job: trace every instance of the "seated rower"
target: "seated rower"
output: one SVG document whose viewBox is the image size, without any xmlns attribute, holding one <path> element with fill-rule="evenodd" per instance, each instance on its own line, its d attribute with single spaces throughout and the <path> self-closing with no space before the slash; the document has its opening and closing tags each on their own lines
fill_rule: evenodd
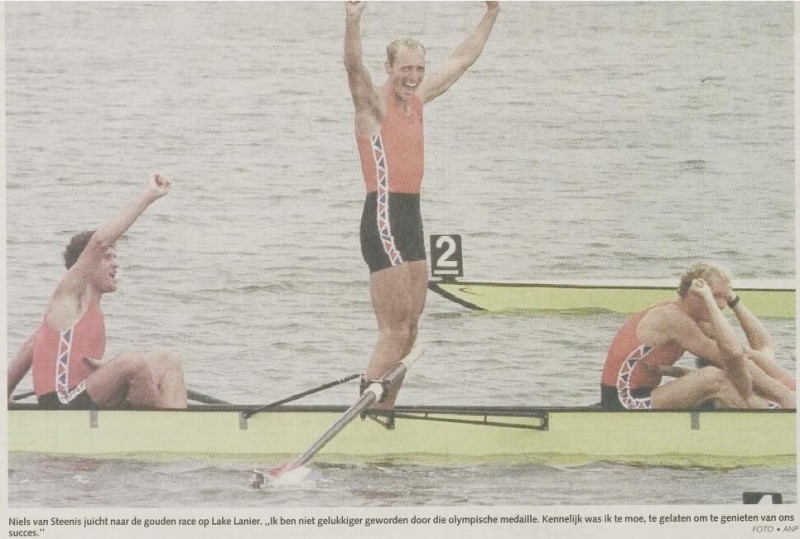
<svg viewBox="0 0 800 539">
<path fill-rule="evenodd" d="M 698 263 L 682 276 L 676 300 L 661 303 L 634 315 L 625 322 L 611 343 L 601 378 L 601 407 L 607 410 L 642 409 L 693 409 L 709 403 L 718 408 L 796 408 L 796 384 L 793 376 L 776 362 L 770 338 L 760 321 L 753 315 L 731 288 L 731 278 L 724 270 L 712 264 Z M 748 344 L 741 343 L 732 326 L 721 310 L 727 305 L 732 309 L 744 331 Z M 708 363 L 697 369 L 684 369 L 674 365 L 687 351 Z M 664 375 L 676 378 L 662 383 Z"/>
<path fill-rule="evenodd" d="M 8 397 L 29 370 L 33 370 L 33 386 L 40 406 L 52 409 L 101 409 L 127 406 L 147 408 L 187 408 L 187 395 L 181 362 L 169 352 L 126 352 L 108 360 L 102 360 L 105 350 L 105 326 L 100 303 L 103 295 L 117 290 L 115 243 L 151 204 L 169 192 L 170 183 L 157 173 L 151 179 L 147 190 L 131 202 L 124 210 L 94 231 L 83 232 L 72 238 L 64 254 L 67 271 L 51 297 L 41 325 L 23 345 L 8 367 Z"/>
</svg>

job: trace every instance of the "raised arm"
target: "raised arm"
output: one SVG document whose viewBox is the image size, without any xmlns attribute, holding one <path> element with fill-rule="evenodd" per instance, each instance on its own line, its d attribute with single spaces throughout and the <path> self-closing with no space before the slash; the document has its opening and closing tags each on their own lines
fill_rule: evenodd
<svg viewBox="0 0 800 539">
<path fill-rule="evenodd" d="M 746 306 L 735 293 L 732 289 L 727 300 L 729 305 L 733 305 L 731 308 L 738 320 L 744 332 L 750 346 L 755 350 L 761 350 L 772 349 L 772 343 L 771 338 L 761 322 L 756 316 L 752 314 Z M 735 301 L 735 304 L 731 303 Z"/>
<path fill-rule="evenodd" d="M 710 287 L 700 279 L 696 279 L 688 293 L 700 295 L 709 314 L 709 337 L 694 320 L 676 306 L 672 305 L 656 308 L 646 315 L 639 327 L 640 338 L 646 343 L 653 345 L 673 341 L 697 357 L 702 358 L 727 371 L 738 391 L 746 400 L 752 394 L 752 380 L 748 372 L 745 348 L 737 337 L 730 323 L 718 307 Z"/>
<path fill-rule="evenodd" d="M 30 337 L 23 343 L 13 360 L 9 362 L 7 373 L 7 395 L 10 400 L 14 390 L 19 383 L 25 376 L 30 369 L 32 363 L 34 346 L 37 334 L 35 330 Z"/>
<path fill-rule="evenodd" d="M 731 324 L 719 308 L 710 286 L 701 279 L 695 279 L 692 284 L 689 293 L 698 295 L 704 301 L 709 317 L 710 330 L 713 336 L 713 340 L 705 335 L 696 324 L 685 323 L 676 325 L 673 329 L 675 332 L 672 338 L 687 350 L 697 356 L 708 360 L 727 371 L 732 382 L 743 397 L 748 400 L 752 392 L 752 380 L 748 370 L 745 348 L 739 340 Z"/>
<path fill-rule="evenodd" d="M 468 35 L 466 39 L 451 52 L 440 69 L 430 74 L 423 80 L 420 91 L 420 97 L 424 103 L 429 102 L 445 92 L 455 83 L 480 56 L 487 41 L 500 10 L 499 2 L 492 2 L 486 1 L 487 11 L 475 29 Z"/>
<path fill-rule="evenodd" d="M 369 137 L 376 132 L 382 120 L 382 116 L 379 93 L 373 83 L 363 60 L 360 23 L 362 13 L 365 7 L 365 2 L 346 1 L 346 21 L 344 47 L 344 63 L 348 78 L 348 82 L 355 109 L 355 116 L 356 132 Z"/>
<path fill-rule="evenodd" d="M 695 279 L 692 284 L 689 293 L 693 293 L 699 295 L 705 303 L 706 308 L 709 314 L 709 319 L 715 342 L 719 348 L 727 365 L 732 358 L 744 358 L 744 347 L 737 337 L 733 327 L 717 304 L 711 288 L 706 282 L 701 279 Z"/>
<path fill-rule="evenodd" d="M 107 252 L 147 208 L 150 204 L 169 193 L 170 182 L 160 175 L 154 173 L 145 192 L 134 199 L 119 213 L 99 227 L 94 233 L 76 262 L 67 272 L 58 285 L 48 308 L 47 318 L 53 327 L 63 327 L 75 318 L 80 309 L 80 300 L 93 273 Z"/>
</svg>

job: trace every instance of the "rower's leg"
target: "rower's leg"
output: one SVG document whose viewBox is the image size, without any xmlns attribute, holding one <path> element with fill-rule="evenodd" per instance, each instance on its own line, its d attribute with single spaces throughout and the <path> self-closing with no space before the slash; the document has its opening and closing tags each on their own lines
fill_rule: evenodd
<svg viewBox="0 0 800 539">
<path fill-rule="evenodd" d="M 753 396 L 748 400 L 744 399 L 723 370 L 716 367 L 703 367 L 662 385 L 654 389 L 651 395 L 651 401 L 654 409 L 689 409 L 698 407 L 706 401 L 713 400 L 718 407 L 725 408 L 731 408 L 766 407 L 766 402 Z"/>
<path fill-rule="evenodd" d="M 373 307 L 378 323 L 378 338 L 365 374 L 366 380 L 381 380 L 402 359 L 411 347 L 413 333 L 411 329 L 417 327 L 412 305 L 412 272 L 410 263 L 405 263 L 398 266 L 387 268 L 373 273 L 370 277 L 370 293 Z M 382 409 L 391 409 L 394 403 L 400 383 L 398 383 L 375 408 Z"/>
<path fill-rule="evenodd" d="M 787 387 L 780 381 L 770 376 L 766 373 L 754 362 L 748 362 L 748 369 L 753 382 L 753 386 L 754 392 L 768 400 L 775 402 L 782 408 L 796 408 L 796 393 Z"/>
<path fill-rule="evenodd" d="M 411 293 L 410 297 L 411 321 L 409 343 L 404 355 L 408 355 L 416 341 L 418 334 L 419 321 L 425 308 L 428 285 L 428 273 L 427 264 L 425 260 L 411 262 L 408 264 L 410 275 L 410 287 Z"/>
<path fill-rule="evenodd" d="M 756 366 L 769 376 L 784 386 L 792 392 L 796 392 L 796 381 L 793 375 L 786 369 L 777 363 L 774 351 L 770 346 L 762 349 L 753 350 L 748 353 L 748 356 Z"/>
<path fill-rule="evenodd" d="M 160 393 L 163 408 L 172 408 L 179 409 L 186 408 L 188 404 L 187 392 L 185 384 L 183 367 L 180 359 L 172 353 L 164 351 L 159 351 L 147 355 L 146 358 L 154 377 Z"/>
<path fill-rule="evenodd" d="M 154 408 L 162 407 L 161 396 L 154 376 L 146 360 L 139 354 L 124 353 L 117 356 L 107 363 L 103 364 L 87 377 L 87 391 L 92 401 L 102 408 L 111 408 L 118 407 L 127 402 L 137 407 Z"/>
</svg>

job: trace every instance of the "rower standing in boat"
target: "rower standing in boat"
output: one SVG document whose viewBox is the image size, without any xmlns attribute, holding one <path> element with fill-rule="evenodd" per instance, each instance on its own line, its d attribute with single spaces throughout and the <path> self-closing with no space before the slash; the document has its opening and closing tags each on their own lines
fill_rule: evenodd
<svg viewBox="0 0 800 539">
<path fill-rule="evenodd" d="M 365 2 L 346 2 L 346 24 L 344 61 L 355 110 L 355 128 L 362 169 L 367 190 L 360 231 L 362 254 L 370 270 L 370 295 L 378 323 L 379 336 L 365 373 L 365 381 L 382 379 L 412 348 L 417 336 L 419 319 L 424 309 L 427 287 L 427 270 L 420 207 L 420 188 L 424 170 L 423 105 L 444 93 L 478 59 L 489 36 L 500 9 L 499 2 L 487 2 L 487 11 L 475 30 L 448 56 L 440 70 L 425 76 L 425 47 L 411 38 L 398 40 L 388 44 L 385 68 L 388 77 L 383 86 L 375 86 L 363 61 L 360 28 Z M 393 407 L 402 379 L 384 397 L 378 407 L 388 409 Z"/>
<path fill-rule="evenodd" d="M 763 326 L 733 291 L 729 275 L 719 267 L 701 262 L 693 266 L 681 279 L 678 299 L 656 305 L 629 318 L 618 332 L 610 347 L 601 380 L 601 400 L 603 409 L 684 409 L 698 407 L 709 401 L 719 408 L 764 408 L 775 405 L 794 409 L 796 400 L 795 379 L 777 364 L 769 336 Z M 749 346 L 742 344 L 722 311 L 727 304 L 734 311 L 747 337 Z M 686 369 L 673 366 L 686 350 L 709 364 L 698 369 Z M 661 385 L 663 376 L 677 377 Z"/>
<path fill-rule="evenodd" d="M 87 231 L 75 235 L 68 244 L 64 256 L 67 272 L 59 283 L 49 302 L 42 324 L 23 345 L 8 369 L 8 396 L 32 367 L 34 391 L 41 406 L 48 408 L 92 409 L 118 407 L 126 405 L 147 408 L 187 408 L 187 396 L 181 362 L 169 352 L 125 352 L 107 361 L 102 359 L 105 349 L 105 327 L 100 303 L 103 295 L 117 290 L 115 243 L 151 204 L 169 193 L 170 182 L 156 173 L 150 180 L 147 190 L 135 199 L 121 212 L 94 231 Z"/>
</svg>

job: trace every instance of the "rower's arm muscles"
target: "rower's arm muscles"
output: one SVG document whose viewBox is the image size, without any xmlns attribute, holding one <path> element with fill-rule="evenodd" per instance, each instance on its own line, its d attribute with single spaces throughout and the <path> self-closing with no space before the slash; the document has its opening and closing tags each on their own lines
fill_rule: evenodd
<svg viewBox="0 0 800 539">
<path fill-rule="evenodd" d="M 739 322 L 751 347 L 755 350 L 763 350 L 772 349 L 772 340 L 769 334 L 761 322 L 747 307 L 741 300 L 733 307 L 733 311 Z"/>
<path fill-rule="evenodd" d="M 665 338 L 677 342 L 685 350 L 697 357 L 702 358 L 721 368 L 725 367 L 725 359 L 717 343 L 702 332 L 686 315 L 671 313 L 662 319 L 662 327 Z"/>
<path fill-rule="evenodd" d="M 747 361 L 744 347 L 736 338 L 735 334 L 722 313 L 712 311 L 712 317 L 717 315 L 723 319 L 713 321 L 716 339 L 712 339 L 705 335 L 697 325 L 687 316 L 683 315 L 671 317 L 671 326 L 672 338 L 686 350 L 698 357 L 709 360 L 716 366 L 725 370 L 739 393 L 745 398 L 749 398 L 752 391 L 752 381 L 747 370 Z M 728 323 L 728 327 L 723 326 Z"/>
<path fill-rule="evenodd" d="M 421 92 L 422 101 L 426 103 L 431 101 L 448 90 L 479 58 L 488 39 L 499 12 L 499 5 L 489 9 L 475 29 L 449 55 L 440 69 L 432 73 L 423 80 Z"/>
<path fill-rule="evenodd" d="M 74 298 L 82 294 L 91 274 L 105 255 L 108 248 L 112 247 L 115 243 L 133 224 L 141 215 L 159 196 L 154 189 L 148 188 L 145 192 L 131 200 L 122 210 L 98 227 L 76 262 L 67 272 L 59 284 L 54 295 L 54 299 Z"/>
<path fill-rule="evenodd" d="M 346 23 L 344 50 L 344 64 L 347 74 L 349 87 L 355 110 L 356 126 L 357 132 L 365 134 L 371 134 L 377 121 L 379 108 L 376 90 L 368 71 L 364 64 L 360 32 L 360 17 L 354 16 L 347 16 Z"/>
</svg>

